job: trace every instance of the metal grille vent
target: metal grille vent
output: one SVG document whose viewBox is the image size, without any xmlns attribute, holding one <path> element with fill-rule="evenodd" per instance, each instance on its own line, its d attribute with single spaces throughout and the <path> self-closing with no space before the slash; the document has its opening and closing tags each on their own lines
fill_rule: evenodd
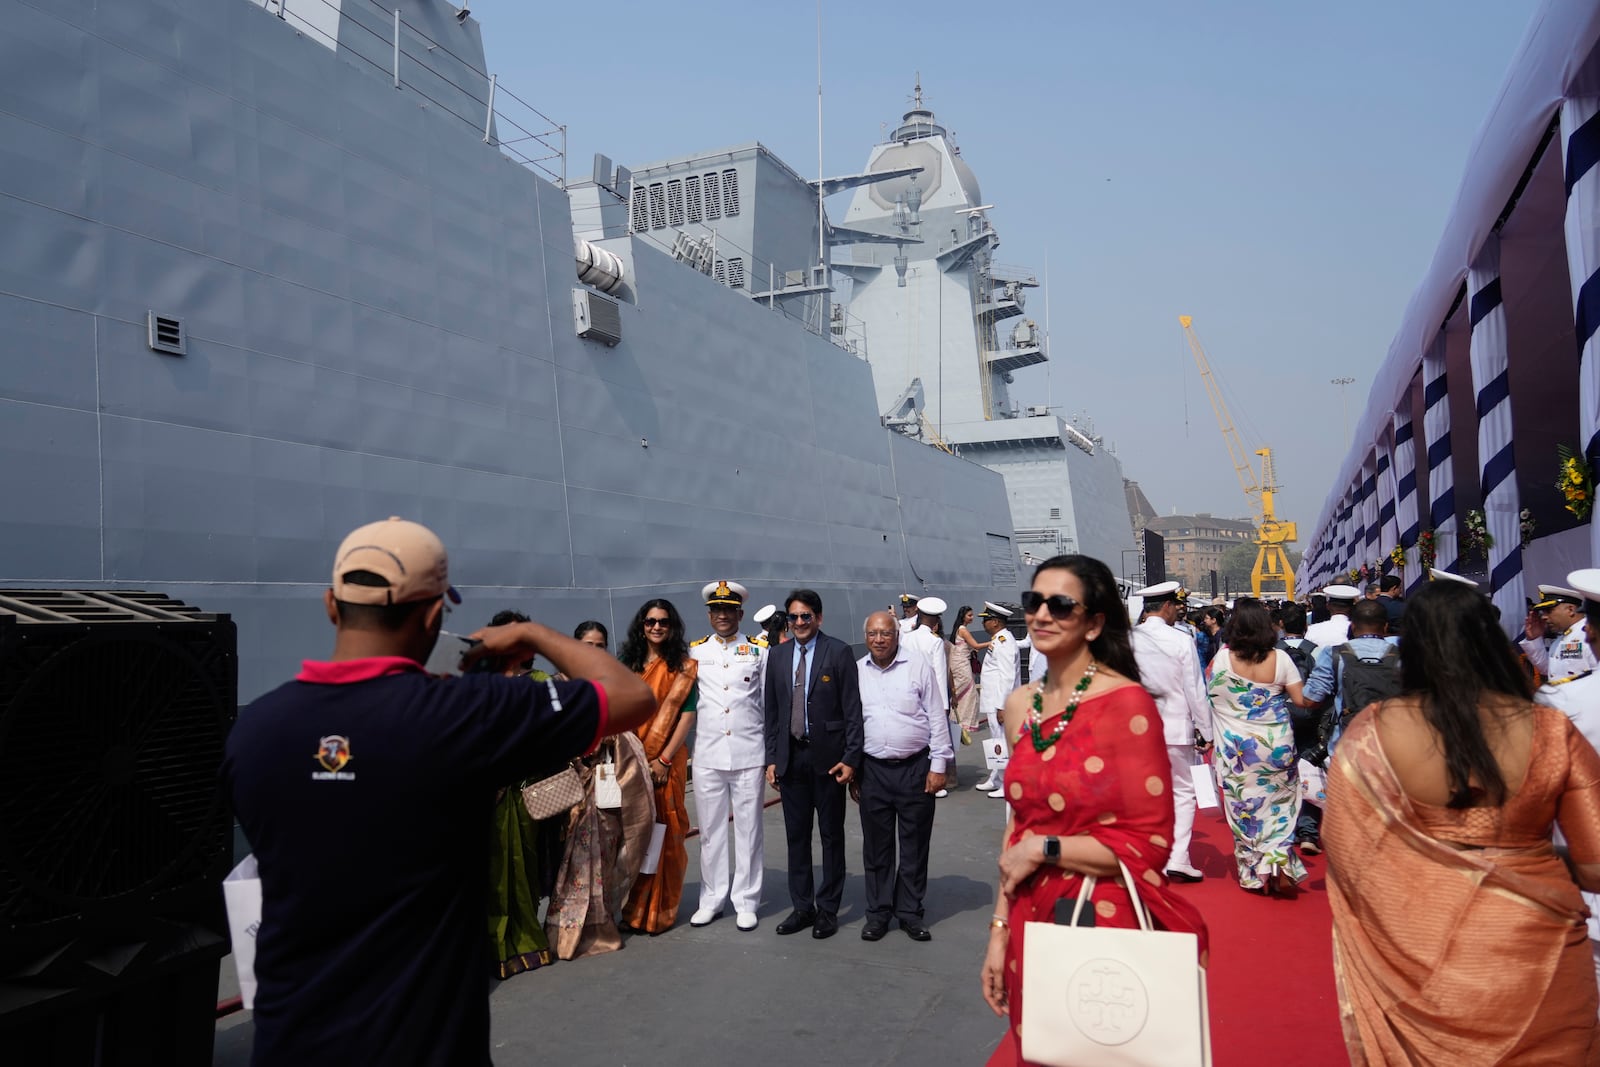
<svg viewBox="0 0 1600 1067">
<path fill-rule="evenodd" d="M 705 211 L 707 220 L 716 220 L 721 218 L 721 206 L 720 179 L 718 174 L 714 172 L 704 175 Z"/>
<path fill-rule="evenodd" d="M 687 199 L 687 220 L 691 223 L 698 223 L 702 221 L 703 217 L 701 190 L 701 179 L 697 176 L 691 176 L 685 179 L 685 187 Z"/>
<path fill-rule="evenodd" d="M 662 183 L 653 183 L 649 188 L 649 201 L 651 229 L 658 229 L 665 228 L 665 191 Z"/>
<path fill-rule="evenodd" d="M 617 302 L 586 289 L 573 288 L 573 307 L 575 328 L 578 337 L 600 341 L 610 347 L 616 344 L 622 339 L 620 310 Z"/>
<path fill-rule="evenodd" d="M 721 258 L 717 258 L 715 261 L 713 277 L 719 285 L 726 285 L 726 280 L 725 261 Z"/>
<path fill-rule="evenodd" d="M 725 217 L 735 217 L 739 215 L 739 204 L 738 175 L 736 170 L 729 169 L 722 172 L 723 212 Z"/>
<path fill-rule="evenodd" d="M 632 193 L 631 216 L 631 227 L 636 232 L 642 232 L 649 228 L 647 201 L 648 193 L 646 187 L 635 187 Z"/>
<path fill-rule="evenodd" d="M 668 225 L 674 227 L 681 227 L 684 223 L 685 206 L 682 182 L 678 180 L 668 181 Z"/>
<path fill-rule="evenodd" d="M 742 289 L 745 285 L 745 276 L 744 261 L 742 257 L 734 257 L 727 260 L 728 285 L 733 288 Z"/>
<path fill-rule="evenodd" d="M 147 313 L 148 346 L 154 351 L 181 356 L 186 354 L 186 337 L 181 321 L 175 317 L 159 315 L 152 310 Z"/>
</svg>

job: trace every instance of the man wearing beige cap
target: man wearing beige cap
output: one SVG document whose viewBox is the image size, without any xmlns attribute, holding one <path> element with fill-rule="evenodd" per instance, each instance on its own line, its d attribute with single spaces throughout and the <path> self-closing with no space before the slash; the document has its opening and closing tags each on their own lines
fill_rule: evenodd
<svg viewBox="0 0 1600 1067">
<path fill-rule="evenodd" d="M 339 548 L 323 606 L 337 631 L 330 660 L 305 662 L 296 678 L 243 709 L 227 741 L 223 774 L 237 817 L 259 863 L 263 908 L 256 948 L 253 1064 L 257 1067 L 320 1062 L 435 1065 L 489 1062 L 485 869 L 496 790 L 528 778 L 548 775 L 610 734 L 635 729 L 656 710 L 649 687 L 605 652 L 532 622 L 481 630 L 469 658 L 526 659 L 541 653 L 572 681 L 542 683 L 488 673 L 437 679 L 421 667 L 436 643 L 448 601 L 456 601 L 443 544 L 424 526 L 396 518 L 356 529 Z"/>
</svg>

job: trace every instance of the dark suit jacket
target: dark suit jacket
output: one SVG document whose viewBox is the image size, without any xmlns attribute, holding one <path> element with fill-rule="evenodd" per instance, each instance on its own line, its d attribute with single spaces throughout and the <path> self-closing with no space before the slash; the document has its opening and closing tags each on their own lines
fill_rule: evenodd
<svg viewBox="0 0 1600 1067">
<path fill-rule="evenodd" d="M 814 767 L 822 771 L 842 761 L 859 774 L 863 756 L 863 723 L 856 661 L 848 644 L 819 631 L 810 660 L 807 710 Z M 797 644 L 791 640 L 769 651 L 764 694 L 766 759 L 782 775 L 789 765 L 791 704 Z"/>
</svg>

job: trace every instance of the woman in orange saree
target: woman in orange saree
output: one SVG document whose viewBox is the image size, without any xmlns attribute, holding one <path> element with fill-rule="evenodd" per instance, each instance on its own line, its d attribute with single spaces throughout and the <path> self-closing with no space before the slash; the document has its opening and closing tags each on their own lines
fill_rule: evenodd
<svg viewBox="0 0 1600 1067">
<path fill-rule="evenodd" d="M 1162 873 L 1169 857 L 1174 823 L 1170 765 L 1157 706 L 1138 680 L 1127 616 L 1108 567 L 1084 556 L 1057 556 L 1041 564 L 1022 600 L 1030 636 L 1049 664 L 1046 680 L 1012 692 L 1005 705 L 1005 724 L 1013 752 L 1003 784 L 1013 811 L 999 860 L 1000 882 L 982 976 L 984 998 L 997 1015 L 1009 1015 L 1011 1022 L 987 1067 L 1026 1065 L 1021 1049 L 1023 958 L 1026 923 L 1053 921 L 1056 901 L 1075 898 L 1087 873 L 1099 876 L 1091 897 L 1098 926 L 1136 928 L 1131 898 L 1119 873 L 1119 859 L 1139 882 L 1138 893 L 1158 928 L 1197 934 L 1202 967 L 1207 961 L 1207 932 L 1203 919 L 1190 903 L 1171 891 Z"/>
<path fill-rule="evenodd" d="M 698 663 L 688 655 L 682 618 L 671 602 L 658 598 L 647 602 L 636 614 L 618 656 L 622 663 L 641 674 L 656 696 L 659 710 L 638 732 L 647 756 L 654 789 L 657 822 L 665 826 L 663 843 L 655 872 L 638 876 L 624 912 L 624 924 L 637 931 L 658 935 L 676 923 L 687 866 L 686 836 L 688 829 L 686 794 L 688 752 L 685 744 L 693 718 Z"/>
<path fill-rule="evenodd" d="M 1345 1040 L 1353 1065 L 1600 1064 L 1597 991 L 1579 887 L 1600 881 L 1600 757 L 1560 711 L 1530 705 L 1524 677 L 1485 597 L 1460 582 L 1436 582 L 1408 601 L 1402 663 L 1403 695 L 1363 710 L 1344 732 L 1328 775 L 1323 839 L 1329 864 L 1328 893 L 1334 919 L 1335 966 Z M 1558 821 L 1568 841 L 1568 862 L 1552 847 L 1551 831 Z"/>
</svg>

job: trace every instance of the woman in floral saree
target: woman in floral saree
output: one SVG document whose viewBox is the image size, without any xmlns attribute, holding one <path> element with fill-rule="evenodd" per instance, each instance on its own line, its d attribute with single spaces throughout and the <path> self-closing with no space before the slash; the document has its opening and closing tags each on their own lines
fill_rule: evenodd
<svg viewBox="0 0 1600 1067">
<path fill-rule="evenodd" d="M 1306 869 L 1292 846 L 1301 802 L 1290 710 L 1291 703 L 1301 700 L 1301 676 L 1287 652 L 1275 648 L 1276 634 L 1268 608 L 1256 599 L 1240 599 L 1230 622 L 1226 646 L 1213 658 L 1208 693 L 1212 709 L 1215 739 L 1213 762 L 1222 789 L 1224 813 L 1234 836 L 1237 872 L 1241 887 L 1252 892 L 1283 893 L 1306 878 Z"/>
</svg>

